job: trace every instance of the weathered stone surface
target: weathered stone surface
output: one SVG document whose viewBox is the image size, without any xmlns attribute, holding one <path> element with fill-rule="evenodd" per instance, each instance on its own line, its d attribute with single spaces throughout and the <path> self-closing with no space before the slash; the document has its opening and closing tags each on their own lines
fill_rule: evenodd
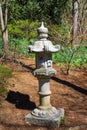
<svg viewBox="0 0 87 130">
<path fill-rule="evenodd" d="M 62 121 L 64 118 L 64 109 L 61 108 L 57 110 L 55 115 L 55 111 L 53 115 L 53 112 L 52 114 L 50 113 L 46 113 L 48 114 L 44 116 L 46 117 L 42 116 L 44 117 L 38 116 L 36 116 L 32 114 L 32 113 L 27 115 L 25 118 L 26 121 L 32 124 L 43 126 L 48 127 L 59 127 L 60 126 Z"/>
<path fill-rule="evenodd" d="M 44 27 L 43 23 L 43 21 L 41 26 L 38 30 L 39 34 L 39 39 L 41 40 L 34 42 L 34 45 L 29 45 L 28 49 L 30 53 L 31 52 L 37 53 L 40 52 L 58 52 L 60 50 L 60 46 L 58 45 L 53 45 L 51 41 L 49 40 L 47 40 L 48 34 L 48 29 Z"/>
<path fill-rule="evenodd" d="M 51 77 L 55 75 L 57 73 L 55 69 L 51 68 L 45 69 L 47 68 L 39 68 L 41 69 L 37 69 L 33 72 L 35 76 L 47 76 Z"/>
<path fill-rule="evenodd" d="M 38 107 L 39 108 L 34 109 L 31 114 L 28 114 L 25 118 L 25 120 L 30 122 L 30 123 L 42 126 L 53 127 L 59 127 L 63 118 L 64 118 L 64 109 L 61 109 L 63 108 L 57 110 L 54 106 L 53 108 L 50 102 L 50 97 L 51 93 L 50 88 L 50 78 L 56 74 L 58 72 L 53 68 L 52 63 L 52 53 L 54 52 L 58 52 L 60 50 L 60 46 L 58 45 L 53 45 L 51 41 L 47 39 L 48 35 L 48 29 L 45 27 L 44 26 L 42 21 L 41 27 L 38 30 L 39 37 L 39 41 L 36 41 L 33 45 L 29 46 L 29 52 L 34 52 L 36 57 L 36 68 L 33 73 L 38 79 L 39 83 L 39 89 L 38 93 L 40 98 L 40 103 Z"/>
</svg>

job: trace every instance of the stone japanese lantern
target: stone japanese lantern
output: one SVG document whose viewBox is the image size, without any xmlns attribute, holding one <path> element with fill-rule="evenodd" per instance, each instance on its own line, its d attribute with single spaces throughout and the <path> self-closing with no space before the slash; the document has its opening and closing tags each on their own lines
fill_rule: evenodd
<svg viewBox="0 0 87 130">
<path fill-rule="evenodd" d="M 25 120 L 30 122 L 30 123 L 43 126 L 54 127 L 59 127 L 60 124 L 62 119 L 64 118 L 64 109 L 61 108 L 57 109 L 51 105 L 50 100 L 51 91 L 50 90 L 50 78 L 56 74 L 56 70 L 52 67 L 52 53 L 58 52 L 60 50 L 60 46 L 59 45 L 55 45 L 55 47 L 50 40 L 47 40 L 48 36 L 48 29 L 45 27 L 44 26 L 43 21 L 40 28 L 38 28 L 39 41 L 36 41 L 34 44 L 34 45 L 29 46 L 29 52 L 37 54 L 36 55 L 36 69 L 33 73 L 35 77 L 36 76 L 39 82 L 39 96 L 40 102 L 39 106 L 32 111 L 32 113 L 28 114 L 25 118 Z"/>
</svg>

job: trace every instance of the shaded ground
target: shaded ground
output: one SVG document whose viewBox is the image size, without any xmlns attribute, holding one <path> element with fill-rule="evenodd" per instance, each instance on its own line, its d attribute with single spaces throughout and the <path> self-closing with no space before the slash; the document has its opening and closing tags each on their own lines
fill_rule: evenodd
<svg viewBox="0 0 87 130">
<path fill-rule="evenodd" d="M 11 86 L 10 88 L 9 86 L 10 91 L 9 92 L 6 100 L 1 100 L 0 111 L 0 130 L 51 130 L 48 128 L 35 126 L 28 123 L 24 120 L 25 115 L 26 115 L 32 111 L 35 107 L 39 105 L 38 86 L 38 82 L 37 78 L 34 77 L 31 72 L 32 72 L 35 67 L 34 62 L 35 64 L 35 61 L 31 59 L 22 59 L 19 65 L 17 61 L 15 62 L 17 63 L 12 63 L 8 64 L 12 69 L 14 73 L 14 77 L 10 80 Z M 54 68 L 58 71 L 57 75 L 50 80 L 51 86 L 52 95 L 51 96 L 51 104 L 57 108 L 64 108 L 65 110 L 65 125 L 60 128 L 52 128 L 52 130 L 87 130 L 87 71 L 85 70 L 71 70 L 70 75 L 68 76 L 62 74 L 58 67 L 58 66 L 55 65 Z"/>
</svg>

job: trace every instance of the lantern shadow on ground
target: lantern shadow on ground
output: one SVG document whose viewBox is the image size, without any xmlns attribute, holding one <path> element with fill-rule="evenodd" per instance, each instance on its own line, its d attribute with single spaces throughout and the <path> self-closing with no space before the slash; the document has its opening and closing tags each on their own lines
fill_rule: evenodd
<svg viewBox="0 0 87 130">
<path fill-rule="evenodd" d="M 14 60 L 14 63 L 19 64 L 21 67 L 26 68 L 26 69 L 31 71 L 32 72 L 36 69 L 34 67 L 30 67 L 36 64 L 26 65 L 25 63 L 17 61 L 18 60 Z"/>
<path fill-rule="evenodd" d="M 74 89 L 75 90 L 85 95 L 87 95 L 87 90 L 83 88 L 82 88 L 79 86 L 73 84 L 65 80 L 60 79 L 55 77 L 52 77 L 51 79 L 57 82 L 67 86 Z"/>
<path fill-rule="evenodd" d="M 17 91 L 18 92 L 10 91 L 9 92 L 6 99 L 7 101 L 13 104 L 15 104 L 16 108 L 22 109 L 33 110 L 35 107 L 36 109 L 36 106 L 34 102 L 30 101 L 30 99 L 29 95 L 23 94 Z"/>
<path fill-rule="evenodd" d="M 52 77 L 51 79 L 59 83 L 67 86 L 72 88 L 77 91 L 85 95 L 87 95 L 87 90 L 83 88 L 82 88 L 79 86 L 73 84 L 65 80 L 60 79 L 56 77 Z M 24 68 L 31 69 L 29 70 L 34 71 L 35 68 L 30 67 L 22 63 Z"/>
</svg>

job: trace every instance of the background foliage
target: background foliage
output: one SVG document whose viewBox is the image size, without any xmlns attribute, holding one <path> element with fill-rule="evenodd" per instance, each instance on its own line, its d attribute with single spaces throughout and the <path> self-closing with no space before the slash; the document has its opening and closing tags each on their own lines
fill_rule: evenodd
<svg viewBox="0 0 87 130">
<path fill-rule="evenodd" d="M 53 23 L 61 23 L 61 20 L 65 10 L 68 12 L 69 5 L 68 1 L 69 3 L 70 0 L 44 0 L 45 1 L 41 0 L 24 0 L 26 1 L 20 0 L 10 0 L 9 5 L 10 5 L 9 8 L 9 21 L 14 22 L 17 20 L 22 19 L 38 20 L 40 21 L 44 20 L 45 21 L 49 21 Z"/>
<path fill-rule="evenodd" d="M 40 25 L 41 20 L 42 21 L 45 21 L 45 26 L 48 27 L 49 31 L 49 38 L 53 43 L 54 44 L 60 44 L 61 48 L 60 52 L 58 54 L 54 54 L 53 57 L 54 62 L 59 62 L 67 68 L 74 66 L 79 67 L 83 67 L 87 66 L 87 53 L 86 55 L 87 47 L 87 38 L 84 32 L 87 32 L 85 31 L 84 31 L 86 27 L 86 20 L 85 16 L 86 6 L 85 1 L 79 0 L 79 20 L 81 23 L 81 31 L 84 33 L 79 35 L 78 42 L 76 45 L 72 45 L 72 27 L 73 29 L 72 22 L 72 1 L 70 0 L 43 0 L 9 0 L 9 6 L 8 4 L 9 9 L 8 16 L 8 23 L 9 43 L 9 48 L 11 52 L 12 50 L 14 54 L 14 56 L 16 52 L 27 56 L 33 56 L 35 55 L 28 54 L 27 48 L 29 44 L 31 44 L 38 39 L 37 30 L 37 29 Z M 1 38 L 0 40 L 0 57 L 3 55 L 2 44 Z M 5 4 L 4 6 L 4 2 L 2 5 L 4 10 Z M 0 32 L 0 37 L 1 35 L 1 30 Z"/>
</svg>

